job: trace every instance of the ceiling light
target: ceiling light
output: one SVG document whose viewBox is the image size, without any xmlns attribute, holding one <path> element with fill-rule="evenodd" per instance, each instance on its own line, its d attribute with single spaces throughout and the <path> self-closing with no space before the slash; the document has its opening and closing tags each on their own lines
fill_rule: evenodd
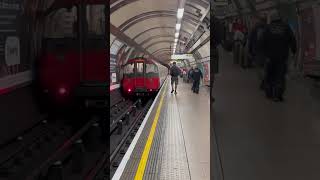
<svg viewBox="0 0 320 180">
<path fill-rule="evenodd" d="M 176 24 L 176 30 L 179 31 L 181 27 L 181 24 Z"/>
<path fill-rule="evenodd" d="M 175 33 L 175 37 L 178 38 L 179 37 L 179 33 L 177 33 L 179 32 Z"/>
<path fill-rule="evenodd" d="M 177 12 L 177 18 L 181 19 L 183 17 L 184 9 L 185 8 L 179 8 Z"/>
</svg>

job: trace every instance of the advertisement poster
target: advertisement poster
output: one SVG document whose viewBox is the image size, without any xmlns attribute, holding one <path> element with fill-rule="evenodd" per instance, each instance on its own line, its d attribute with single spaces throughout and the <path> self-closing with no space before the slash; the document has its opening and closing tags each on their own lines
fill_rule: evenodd
<svg viewBox="0 0 320 180">
<path fill-rule="evenodd" d="M 315 59 L 316 53 L 316 41 L 315 30 L 314 17 L 313 8 L 307 8 L 301 11 L 301 49 L 302 62 L 303 64 L 309 61 L 313 61 Z"/>
<path fill-rule="evenodd" d="M 115 73 L 116 73 L 116 65 L 117 65 L 116 61 L 117 55 L 111 54 L 110 55 L 110 78 L 111 76 L 110 81 L 112 85 L 113 80 L 112 82 L 112 74 Z"/>
<path fill-rule="evenodd" d="M 210 83 L 210 62 L 206 62 L 203 64 L 204 68 L 204 79 L 205 85 L 209 85 Z"/>
<path fill-rule="evenodd" d="M 320 23 L 315 23 L 316 35 L 316 60 L 320 61 Z M 314 7 L 314 12 L 315 22 L 320 22 L 320 4 L 318 4 L 318 5 Z"/>
<path fill-rule="evenodd" d="M 22 9 L 23 0 L 0 0 L 0 64 L 0 93 L 15 86 L 17 86 L 26 82 L 31 81 L 30 60 L 29 58 L 21 58 L 25 56 L 27 46 L 25 46 L 21 43 L 24 43 L 23 38 L 24 31 L 23 24 L 23 13 Z"/>
</svg>

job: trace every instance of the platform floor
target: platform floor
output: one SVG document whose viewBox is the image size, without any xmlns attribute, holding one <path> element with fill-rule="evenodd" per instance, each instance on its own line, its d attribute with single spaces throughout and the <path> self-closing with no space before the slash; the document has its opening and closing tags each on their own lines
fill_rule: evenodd
<svg viewBox="0 0 320 180">
<path fill-rule="evenodd" d="M 135 178 L 140 179 L 150 179 L 186 180 L 190 179 L 199 180 L 210 180 L 210 106 L 208 90 L 204 87 L 202 87 L 199 94 L 192 93 L 190 84 L 183 83 L 181 78 L 177 95 L 171 94 L 170 80 L 167 80 L 167 86 L 164 86 L 153 108 L 145 125 L 142 125 L 137 134 L 141 131 L 141 135 L 134 146 L 134 142 L 129 149 L 132 148 L 132 153 L 127 152 L 122 161 L 113 179 L 131 180 Z M 150 134 L 155 126 L 154 136 Z M 159 118 L 157 120 L 157 110 Z"/>
<path fill-rule="evenodd" d="M 304 80 L 289 80 L 287 86 L 287 92 L 285 96 L 286 101 L 282 103 L 276 103 L 266 99 L 263 92 L 258 89 L 259 83 L 256 70 L 243 70 L 237 65 L 232 65 L 232 55 L 228 53 L 222 53 L 220 64 L 220 74 L 216 77 L 216 81 L 214 85 L 214 94 L 216 101 L 213 105 L 213 112 L 211 116 L 217 136 L 219 148 L 221 153 L 222 167 L 224 174 L 224 180 L 302 180 L 300 179 L 316 180 L 320 179 L 320 172 L 319 168 L 320 156 L 320 108 L 319 91 L 311 90 Z"/>
</svg>

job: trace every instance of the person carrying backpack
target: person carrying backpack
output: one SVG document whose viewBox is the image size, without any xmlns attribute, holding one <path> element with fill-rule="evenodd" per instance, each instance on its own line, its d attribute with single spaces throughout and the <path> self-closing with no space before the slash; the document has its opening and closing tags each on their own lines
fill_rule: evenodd
<svg viewBox="0 0 320 180">
<path fill-rule="evenodd" d="M 177 88 L 178 84 L 179 76 L 181 73 L 181 72 L 180 68 L 176 66 L 176 62 L 173 62 L 173 66 L 170 68 L 171 82 L 172 89 L 171 93 L 175 92 L 176 95 L 177 93 Z M 174 87 L 175 84 L 175 89 Z"/>
</svg>

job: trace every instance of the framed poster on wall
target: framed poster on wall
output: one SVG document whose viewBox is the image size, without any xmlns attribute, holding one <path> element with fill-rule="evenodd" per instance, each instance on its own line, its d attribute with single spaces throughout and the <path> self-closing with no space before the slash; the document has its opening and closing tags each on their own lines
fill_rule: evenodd
<svg viewBox="0 0 320 180">
<path fill-rule="evenodd" d="M 208 60 L 206 63 L 205 61 L 203 65 L 204 69 L 204 81 L 205 85 L 210 85 L 210 63 Z"/>
<path fill-rule="evenodd" d="M 316 55 L 316 48 L 315 50 L 316 44 L 316 38 L 315 29 L 313 8 L 311 7 L 309 8 L 308 8 L 301 10 L 300 14 L 300 18 L 301 36 L 301 45 L 300 43 L 301 49 L 301 57 L 302 63 L 305 63 L 309 61 L 313 61 L 315 59 Z"/>
<path fill-rule="evenodd" d="M 31 65 L 31 61 L 27 54 L 28 50 L 28 46 L 25 45 L 26 41 L 26 31 L 25 25 L 23 7 L 22 7 L 24 0 L 0 0 L 0 65 L 0 94 L 7 92 L 32 80 Z"/>
</svg>

